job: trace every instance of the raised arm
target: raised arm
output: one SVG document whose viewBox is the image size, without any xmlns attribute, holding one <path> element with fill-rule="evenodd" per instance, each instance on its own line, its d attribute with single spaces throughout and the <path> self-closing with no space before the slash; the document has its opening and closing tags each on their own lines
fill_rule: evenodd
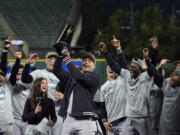
<svg viewBox="0 0 180 135">
<path fill-rule="evenodd" d="M 113 60 L 109 55 L 107 51 L 105 43 L 101 42 L 99 45 L 99 46 L 101 53 L 103 53 L 105 58 L 106 58 L 108 64 L 114 72 L 115 72 L 120 75 L 122 67 Z"/>
<path fill-rule="evenodd" d="M 91 90 L 95 93 L 97 91 L 93 91 L 96 90 L 99 86 L 100 80 L 98 76 L 97 76 L 95 72 L 88 72 L 84 73 L 82 72 L 76 67 L 75 66 L 72 61 L 70 57 L 70 54 L 68 49 L 66 48 L 64 48 L 61 52 L 61 54 L 65 57 L 64 60 L 65 65 L 68 67 L 70 73 L 69 74 L 79 83 L 83 86 L 85 87 L 89 87 L 90 92 Z"/>
<path fill-rule="evenodd" d="M 154 82 L 157 86 L 162 87 L 163 80 L 163 76 L 162 75 L 154 66 L 154 64 L 153 66 L 149 59 L 146 59 L 147 69 L 147 73 L 148 71 L 149 76 L 154 77 Z"/>
<path fill-rule="evenodd" d="M 11 74 L 9 80 L 12 85 L 15 85 L 16 83 L 16 76 L 19 70 L 20 62 L 22 57 L 22 53 L 21 52 L 17 52 L 15 53 L 16 61 L 13 67 L 12 68 Z"/>
<path fill-rule="evenodd" d="M 152 37 L 148 40 L 151 42 L 151 46 L 149 50 L 150 50 L 149 53 L 150 53 L 149 56 L 151 60 L 151 63 L 156 67 L 158 59 L 159 51 L 158 53 L 158 48 L 159 44 L 158 43 L 158 39 L 156 37 Z"/>
<path fill-rule="evenodd" d="M 127 65 L 127 61 L 125 56 L 122 50 L 120 40 L 116 39 L 116 38 L 113 34 L 113 39 L 111 41 L 112 44 L 116 49 L 117 54 L 118 62 L 120 66 L 121 67 L 125 69 L 128 69 Z"/>
<path fill-rule="evenodd" d="M 62 69 L 63 56 L 61 55 L 62 56 L 58 56 L 56 59 L 53 70 L 54 75 L 61 81 L 61 84 L 66 84 L 67 80 L 69 76 L 69 73 L 64 71 L 63 67 Z"/>
<path fill-rule="evenodd" d="M 0 67 L 1 68 L 3 72 L 7 73 L 7 58 L 8 50 L 11 46 L 10 42 L 8 40 L 8 39 L 4 41 L 4 48 L 2 52 L 1 58 L 1 62 Z"/>
<path fill-rule="evenodd" d="M 70 73 L 77 82 L 86 87 L 92 88 L 96 88 L 94 89 L 92 90 L 96 90 L 99 86 L 100 80 L 98 76 L 95 72 L 88 72 L 84 73 L 80 71 L 77 67 L 75 67 L 71 59 L 70 58 L 66 60 L 65 63 L 67 66 L 70 72 Z"/>
<path fill-rule="evenodd" d="M 30 83 L 33 82 L 33 78 L 29 73 L 30 68 L 30 64 L 35 63 L 38 58 L 36 53 L 32 54 L 31 54 L 24 68 L 22 75 L 22 82 L 26 83 Z"/>
</svg>

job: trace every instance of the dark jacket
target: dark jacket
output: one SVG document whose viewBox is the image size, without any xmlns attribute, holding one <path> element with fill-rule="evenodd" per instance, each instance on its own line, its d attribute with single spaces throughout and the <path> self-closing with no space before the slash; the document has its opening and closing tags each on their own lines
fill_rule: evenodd
<svg viewBox="0 0 180 135">
<path fill-rule="evenodd" d="M 55 106 L 53 100 L 48 98 L 49 99 L 45 99 L 49 101 L 45 103 L 47 104 L 43 104 L 42 102 L 42 111 L 36 114 L 35 113 L 35 108 L 32 107 L 31 102 L 29 97 L 26 101 L 22 117 L 22 119 L 25 123 L 27 120 L 28 124 L 36 125 L 41 122 L 41 121 L 45 116 L 48 120 L 50 115 L 51 120 L 55 123 L 57 119 L 57 117 L 55 111 Z"/>
<path fill-rule="evenodd" d="M 83 73 L 78 69 L 76 68 L 71 60 L 72 59 L 68 59 L 66 63 L 65 63 L 67 66 L 69 70 L 69 72 L 65 72 L 62 68 L 62 60 L 63 58 L 59 56 L 56 60 L 54 67 L 53 72 L 62 82 L 63 85 L 64 83 L 64 99 L 63 99 L 61 108 L 59 112 L 59 115 L 63 117 L 65 117 L 66 116 L 69 103 L 70 96 L 73 90 L 73 97 L 72 110 L 71 115 L 74 117 L 89 116 L 93 117 L 97 117 L 96 111 L 96 107 L 93 101 L 94 96 L 98 88 L 100 83 L 100 79 L 99 78 L 95 72 L 89 72 Z"/>
</svg>

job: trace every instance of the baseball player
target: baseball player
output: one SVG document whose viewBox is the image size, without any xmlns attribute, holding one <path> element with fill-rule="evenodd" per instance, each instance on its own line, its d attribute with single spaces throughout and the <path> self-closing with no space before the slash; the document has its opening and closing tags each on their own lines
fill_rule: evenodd
<svg viewBox="0 0 180 135">
<path fill-rule="evenodd" d="M 127 115 L 131 122 L 131 126 L 133 127 L 134 133 L 134 134 L 145 135 L 149 135 L 150 133 L 149 113 L 148 102 L 149 91 L 154 87 L 158 87 L 153 83 L 152 78 L 153 80 L 152 75 L 156 81 L 156 84 L 160 84 L 162 80 L 162 76 L 150 62 L 149 59 L 146 59 L 147 68 L 147 72 L 143 72 L 143 68 L 144 64 L 142 60 L 135 58 L 132 60 L 129 71 L 125 69 L 124 69 L 119 65 L 114 62 L 107 54 L 106 56 L 105 56 L 110 66 L 114 71 L 119 70 L 119 74 L 126 80 L 126 82 L 128 89 L 128 94 L 127 98 L 128 106 L 126 112 L 127 110 Z M 102 46 L 103 50 L 105 50 L 106 46 Z"/>
<path fill-rule="evenodd" d="M 149 112 L 151 127 L 152 135 L 159 135 L 159 124 L 160 118 L 162 107 L 163 97 L 163 93 L 159 87 L 159 90 L 155 89 L 151 89 L 149 93 Z M 150 45 L 149 49 L 144 49 L 145 53 L 144 51 L 145 54 L 146 52 L 149 57 L 152 64 L 156 67 L 158 59 L 158 46 L 159 48 L 158 39 L 156 37 L 152 37 L 149 39 L 151 46 Z M 160 65 L 161 67 L 161 64 Z"/>
<path fill-rule="evenodd" d="M 12 68 L 10 79 L 11 84 L 14 86 L 12 93 L 12 104 L 14 120 L 13 127 L 13 134 L 16 135 L 24 135 L 25 133 L 26 125 L 27 124 L 22 121 L 22 116 L 24 108 L 25 103 L 27 98 L 29 97 L 31 86 L 27 84 L 22 83 L 21 80 L 22 73 L 24 66 L 25 65 L 20 64 L 21 59 L 22 55 L 22 53 L 21 52 L 17 52 L 15 53 L 16 59 L 16 61 L 13 67 Z"/>
<path fill-rule="evenodd" d="M 133 135 L 133 130 L 127 117 L 126 111 L 127 103 L 127 85 L 125 79 L 120 76 L 119 74 L 119 70 L 117 70 L 113 71 L 109 65 L 107 65 L 107 73 L 109 77 L 109 80 L 107 81 L 101 86 L 99 98 L 100 98 L 100 102 L 104 102 L 105 105 L 103 106 L 106 107 L 102 110 L 103 118 L 102 116 L 103 123 L 107 131 L 107 134 L 110 135 L 116 134 L 125 135 Z M 116 47 L 117 53 L 119 60 L 117 60 L 122 62 L 120 63 L 123 68 L 127 69 L 127 63 L 125 59 L 125 57 L 121 49 L 120 41 L 114 38 L 113 36 L 112 44 Z M 105 44 L 101 42 L 99 46 L 100 46 L 101 53 L 102 51 L 107 57 L 107 50 L 103 50 L 103 47 L 101 49 L 101 46 L 106 46 L 105 45 Z M 107 115 L 106 113 L 103 113 L 107 111 Z"/>
<path fill-rule="evenodd" d="M 96 61 L 94 56 L 90 54 L 88 54 L 83 57 L 82 66 L 81 70 L 75 67 L 70 57 L 69 51 L 65 48 L 62 51 L 58 52 L 59 56 L 56 60 L 53 72 L 62 82 L 63 85 L 64 83 L 64 96 L 61 109 L 60 110 L 59 115 L 61 115 L 64 119 L 63 127 L 62 132 L 63 135 L 69 135 L 73 134 L 82 135 L 96 135 L 98 131 L 102 132 L 100 128 L 99 124 L 96 119 L 97 119 L 97 115 L 95 105 L 93 101 L 94 96 L 99 86 L 100 81 L 98 76 L 97 75 L 93 70 L 95 69 Z M 68 68 L 70 72 L 65 72 L 62 68 L 62 64 L 63 56 L 65 57 L 64 62 Z"/>
<path fill-rule="evenodd" d="M 9 41 L 7 40 L 5 41 L 7 41 L 4 47 L 1 58 L 0 78 L 0 135 L 12 135 L 13 133 L 13 129 L 12 125 L 14 121 L 12 112 L 11 99 L 12 91 L 13 87 L 9 80 L 9 76 L 5 73 L 7 73 L 7 59 L 8 47 L 9 49 L 11 45 Z"/>
<path fill-rule="evenodd" d="M 180 115 L 180 104 L 179 106 L 180 98 L 180 65 L 179 63 L 176 67 L 176 68 L 172 74 L 171 74 L 169 78 L 165 79 L 164 80 L 162 88 L 162 90 L 164 93 L 164 98 L 163 103 L 162 112 L 160 120 L 160 135 L 179 135 L 180 133 L 180 121 L 179 123 Z M 166 61 L 165 61 L 164 64 L 168 62 Z"/>
</svg>

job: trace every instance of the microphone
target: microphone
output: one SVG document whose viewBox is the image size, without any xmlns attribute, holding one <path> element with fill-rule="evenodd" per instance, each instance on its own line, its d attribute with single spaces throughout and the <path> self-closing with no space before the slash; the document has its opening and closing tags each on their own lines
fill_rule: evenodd
<svg viewBox="0 0 180 135">
<path fill-rule="evenodd" d="M 38 103 L 38 105 L 42 107 L 43 97 L 37 97 L 36 99 Z M 39 118 L 41 112 L 38 112 L 37 114 Z"/>
</svg>

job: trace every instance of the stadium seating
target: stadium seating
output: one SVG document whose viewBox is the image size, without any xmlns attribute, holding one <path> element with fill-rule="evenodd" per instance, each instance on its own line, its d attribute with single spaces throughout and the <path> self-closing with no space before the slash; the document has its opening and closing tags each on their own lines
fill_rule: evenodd
<svg viewBox="0 0 180 135">
<path fill-rule="evenodd" d="M 29 45 L 29 49 L 30 49 L 34 50 L 42 48 L 43 52 L 45 52 L 55 43 L 60 32 L 62 27 L 63 27 L 68 14 L 70 9 L 71 9 L 71 0 L 1 0 L 0 3 L 0 10 L 6 20 L 21 40 L 25 40 Z"/>
</svg>

